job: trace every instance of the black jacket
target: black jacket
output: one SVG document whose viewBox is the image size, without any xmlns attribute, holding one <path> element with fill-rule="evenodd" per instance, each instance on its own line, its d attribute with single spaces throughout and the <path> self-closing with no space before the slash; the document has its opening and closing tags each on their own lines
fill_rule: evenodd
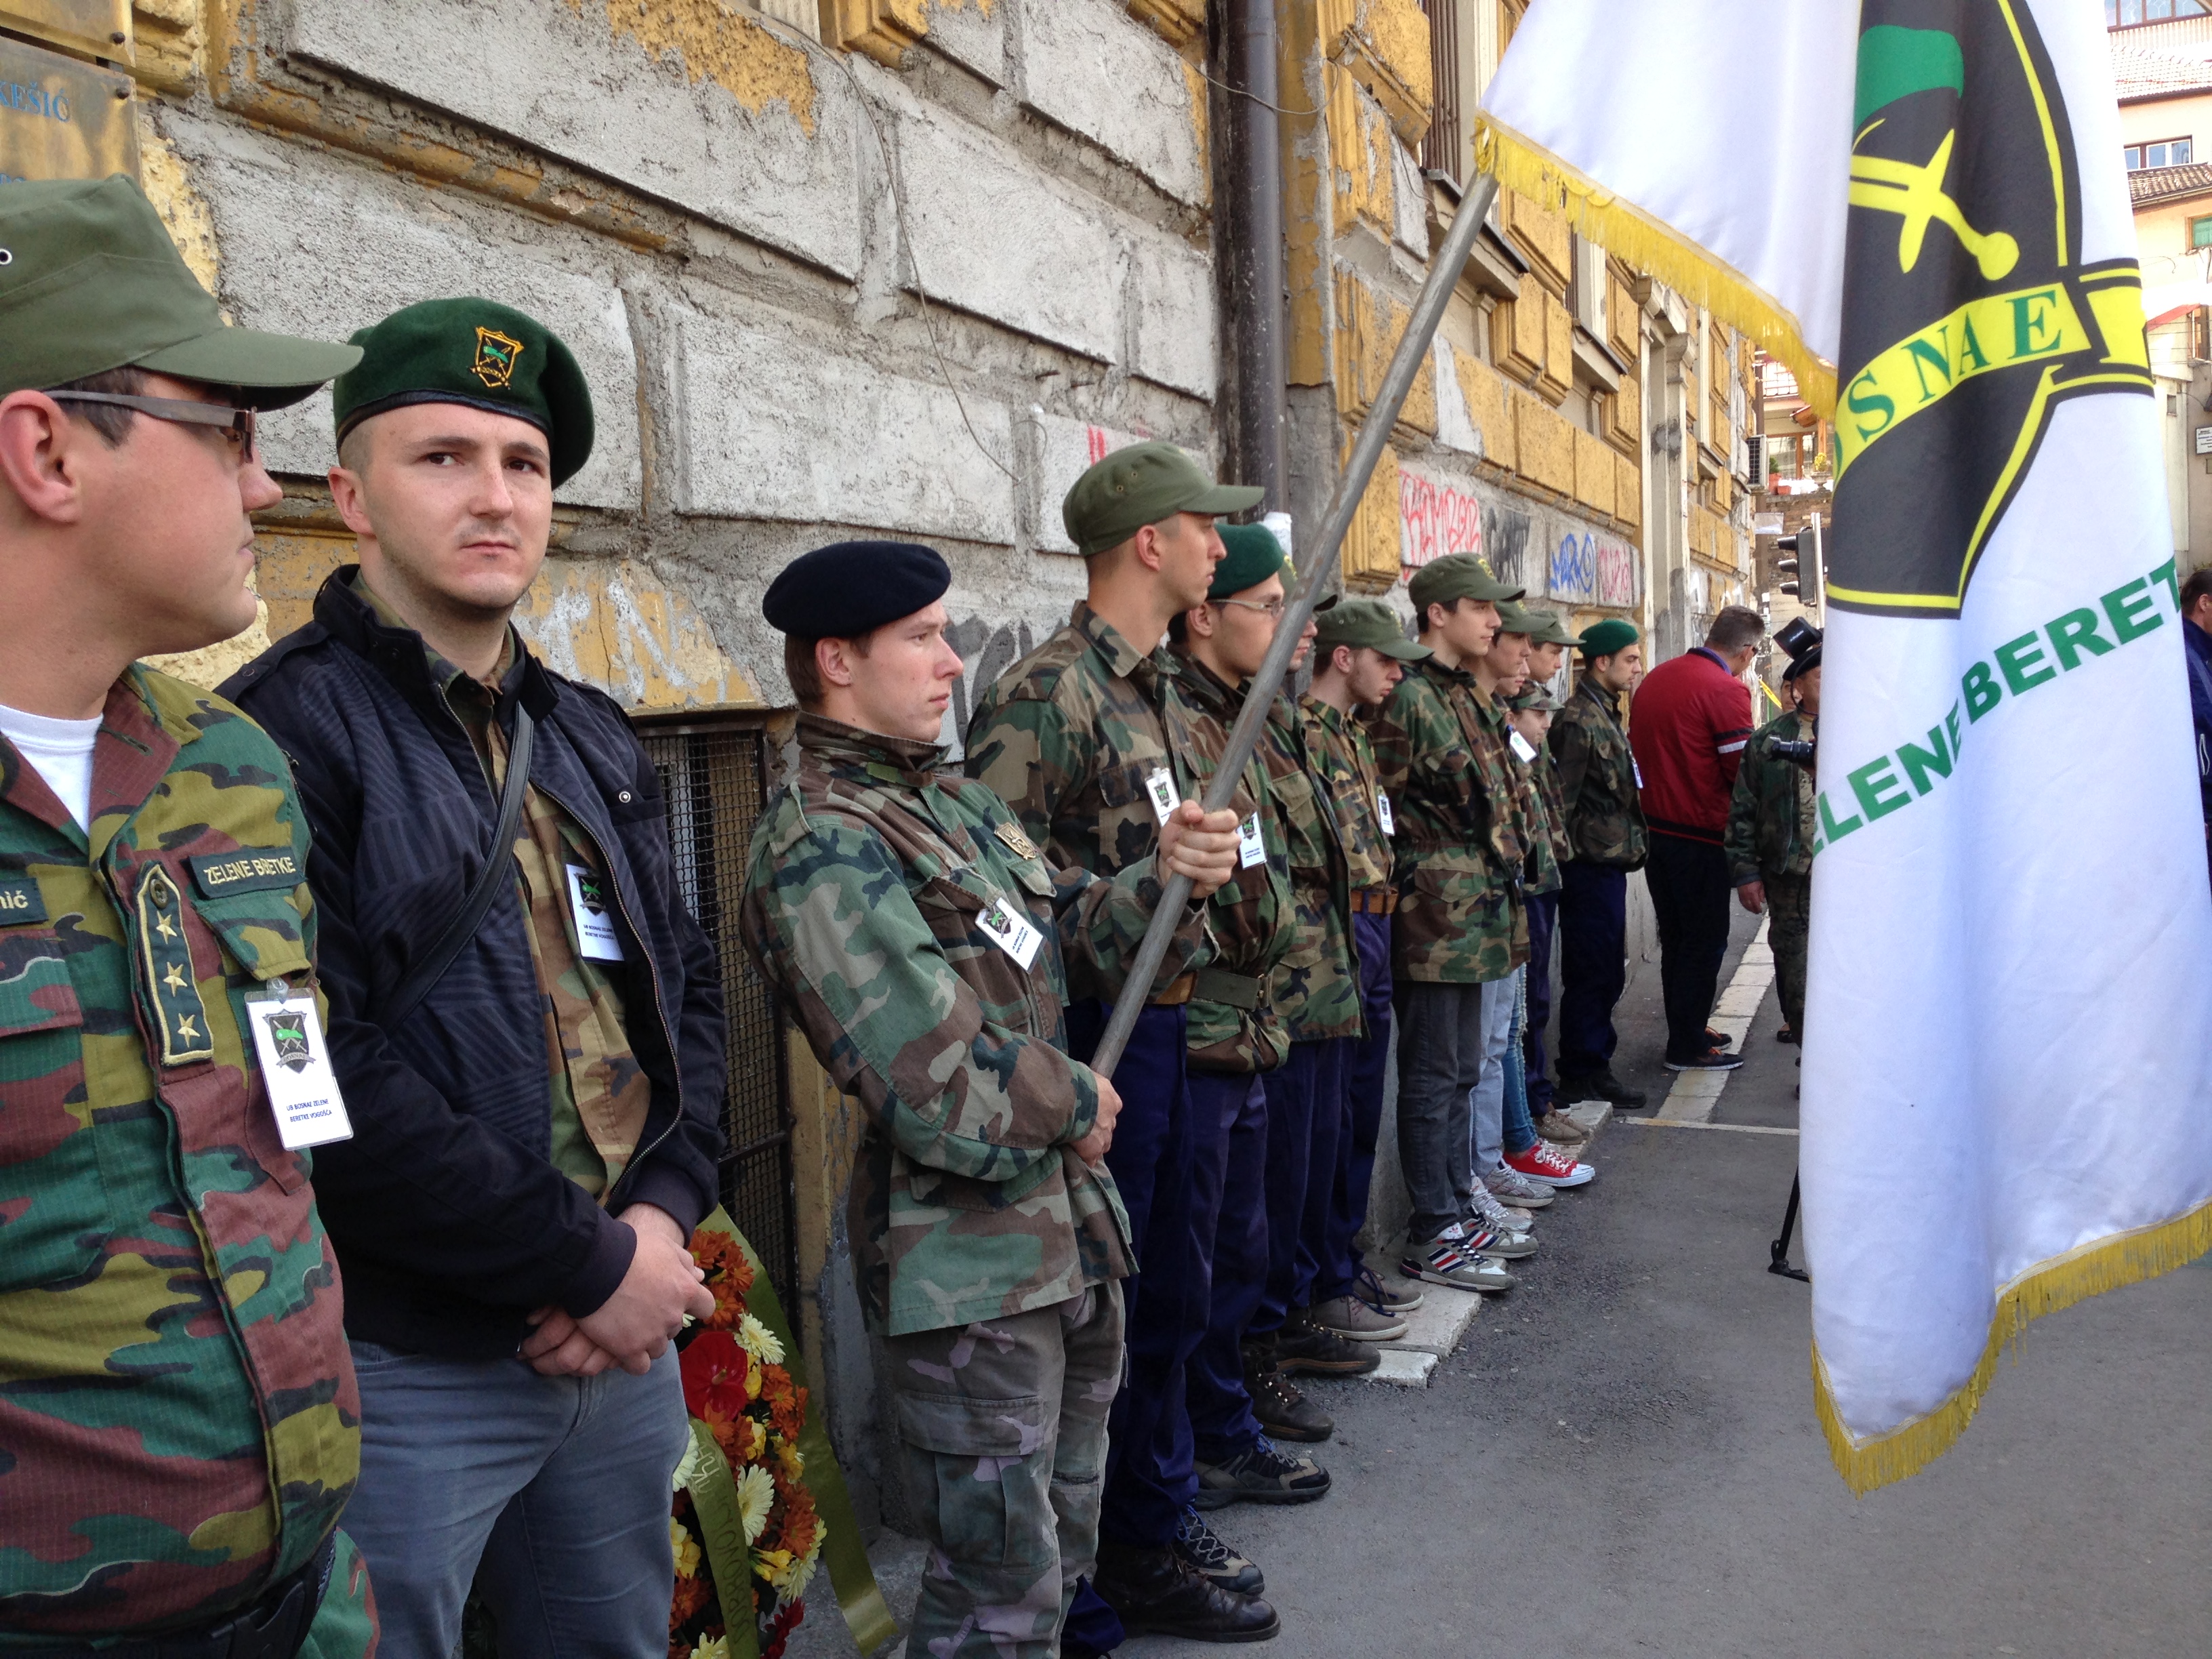
<svg viewBox="0 0 2212 1659">
<path fill-rule="evenodd" d="M 385 625 L 350 587 L 351 567 L 325 580 L 309 624 L 274 646 L 222 687 L 289 756 L 313 837 L 307 871 L 320 920 L 319 981 L 330 1000 L 330 1045 L 355 1135 L 316 1151 L 313 1184 L 342 1270 L 349 1335 L 401 1350 L 465 1358 L 511 1354 L 527 1332 L 527 1311 L 553 1303 L 581 1317 L 605 1303 L 629 1268 L 635 1238 L 611 1216 L 633 1201 L 656 1204 L 689 1230 L 716 1203 L 725 1063 L 717 957 L 678 895 L 657 775 L 617 705 L 603 693 L 553 674 L 526 653 L 503 684 L 496 716 L 509 732 L 518 700 L 537 723 L 530 780 L 587 831 L 614 879 L 623 940 L 627 1032 L 653 1090 L 639 1150 L 602 1208 L 550 1162 L 550 1095 L 541 1006 L 523 907 L 512 882 L 503 884 L 477 932 L 402 1030 L 386 1032 L 378 1013 L 457 910 L 483 865 L 498 808 L 467 732 L 432 681 L 420 636 Z"/>
</svg>

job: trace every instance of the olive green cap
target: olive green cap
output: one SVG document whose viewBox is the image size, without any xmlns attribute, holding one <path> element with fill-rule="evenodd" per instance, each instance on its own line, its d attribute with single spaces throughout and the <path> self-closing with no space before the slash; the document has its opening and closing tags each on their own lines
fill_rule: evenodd
<svg viewBox="0 0 2212 1659">
<path fill-rule="evenodd" d="M 1419 661 L 1432 656 L 1431 649 L 1406 638 L 1402 623 L 1384 600 L 1346 598 L 1326 615 L 1317 619 L 1316 653 L 1326 653 L 1339 646 L 1370 648 L 1399 661 Z"/>
<path fill-rule="evenodd" d="M 567 346 L 541 324 L 521 312 L 482 298 L 428 300 L 406 307 L 351 337 L 363 352 L 358 366 L 338 379 L 332 392 L 337 438 L 362 421 L 399 406 L 427 403 L 457 404 L 525 420 L 546 435 L 553 483 L 563 483 L 586 464 L 592 447 L 595 424 L 586 378 Z"/>
<path fill-rule="evenodd" d="M 1126 542 L 1146 525 L 1156 524 L 1181 511 L 1218 517 L 1258 505 L 1265 492 L 1257 487 L 1215 484 L 1181 447 L 1154 440 L 1115 450 L 1088 469 L 1068 490 L 1062 508 L 1064 527 L 1082 556 L 1088 557 Z"/>
<path fill-rule="evenodd" d="M 1532 682 L 1506 701 L 1509 708 L 1515 712 L 1529 712 L 1558 713 L 1564 706 L 1542 682 Z"/>
<path fill-rule="evenodd" d="M 1498 580 L 1484 560 L 1472 553 L 1459 552 L 1445 555 L 1420 568 L 1409 582 L 1409 593 L 1419 614 L 1425 617 L 1429 604 L 1450 604 L 1462 598 L 1495 603 L 1521 599 L 1525 589 Z"/>
<path fill-rule="evenodd" d="M 245 404 L 265 410 L 296 403 L 360 359 L 356 348 L 231 326 L 181 258 L 153 206 L 132 180 L 118 173 L 100 180 L 30 181 L 0 184 L 0 394 L 51 388 L 121 368 L 135 368 L 239 391 Z"/>
<path fill-rule="evenodd" d="M 1531 637 L 1534 643 L 1566 646 L 1578 644 L 1578 636 L 1569 630 L 1557 613 L 1545 611 L 1530 610 L 1529 614 L 1536 624 Z"/>
<path fill-rule="evenodd" d="M 1538 615 L 1511 599 L 1498 602 L 1499 632 L 1533 635 L 1537 630 L 1539 621 Z"/>
</svg>

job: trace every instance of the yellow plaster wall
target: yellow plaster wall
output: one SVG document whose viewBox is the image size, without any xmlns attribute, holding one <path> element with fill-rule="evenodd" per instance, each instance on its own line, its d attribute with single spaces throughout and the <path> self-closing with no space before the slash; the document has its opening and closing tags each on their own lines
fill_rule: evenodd
<svg viewBox="0 0 2212 1659">
<path fill-rule="evenodd" d="M 1472 424 L 1481 438 L 1485 458 L 1509 469 L 1515 466 L 1515 449 L 1509 388 L 1497 373 L 1487 365 L 1463 352 L 1453 353 L 1454 373 Z"/>
<path fill-rule="evenodd" d="M 1516 469 L 1523 478 L 1568 498 L 1575 494 L 1575 428 L 1555 410 L 1526 392 L 1516 389 L 1512 392 Z"/>
<path fill-rule="evenodd" d="M 1603 398 L 1607 428 L 1606 435 L 1614 443 L 1631 453 L 1637 450 L 1642 425 L 1642 398 L 1640 380 L 1632 374 L 1623 376 L 1617 390 Z"/>
<path fill-rule="evenodd" d="M 1410 145 L 1418 145 L 1432 120 L 1434 92 L 1428 18 L 1417 0 L 1318 0 L 1319 32 L 1328 56 L 1346 66 L 1381 105 L 1397 135 Z"/>
<path fill-rule="evenodd" d="M 1615 514 L 1615 453 L 1603 440 L 1579 428 L 1571 428 L 1574 455 L 1574 495 L 1577 501 L 1595 513 L 1610 517 Z"/>
<path fill-rule="evenodd" d="M 1127 13 L 1150 27 L 1179 50 L 1203 49 L 1205 29 L 1205 0 L 1127 0 Z M 984 0 L 985 9 L 988 9 L 988 0 Z"/>
<path fill-rule="evenodd" d="M 1548 293 L 1523 288 L 1522 302 L 1534 299 L 1541 302 L 1544 334 L 1544 357 L 1536 387 L 1551 403 L 1557 404 L 1565 398 L 1572 383 L 1573 318 L 1563 303 Z"/>
<path fill-rule="evenodd" d="M 1524 384 L 1533 383 L 1543 372 L 1547 348 L 1544 305 L 1547 295 L 1533 285 L 1524 286 L 1518 299 L 1499 301 L 1491 315 L 1492 360 L 1508 376 Z"/>
<path fill-rule="evenodd" d="M 137 120 L 141 161 L 140 182 L 193 276 L 212 293 L 216 289 L 220 260 L 212 215 L 205 202 L 191 187 L 185 164 L 172 146 L 148 121 L 141 105 Z"/>
<path fill-rule="evenodd" d="M 1336 386 L 1339 407 L 1349 418 L 1361 416 L 1370 408 L 1410 321 L 1410 308 L 1388 296 L 1373 292 L 1347 269 L 1340 268 L 1337 276 Z M 1401 412 L 1398 423 L 1433 437 L 1437 428 L 1434 357 L 1432 353 L 1424 358 Z"/>
<path fill-rule="evenodd" d="M 754 14 L 734 0 L 602 0 L 608 26 L 614 35 L 632 37 L 653 58 L 676 59 L 691 82 L 711 79 L 756 115 L 774 102 L 785 105 L 808 136 L 814 132 L 814 87 L 805 50 L 753 20 Z M 920 18 L 920 0 L 902 0 L 892 10 Z M 581 15 L 588 0 L 566 0 L 571 9 Z"/>
<path fill-rule="evenodd" d="M 1358 592 L 1385 592 L 1400 576 L 1401 548 L 1399 461 L 1396 451 L 1386 444 L 1342 544 L 1340 561 L 1346 586 Z"/>
<path fill-rule="evenodd" d="M 1330 260 L 1326 257 L 1334 217 L 1334 185 L 1329 178 L 1331 76 L 1318 52 L 1317 14 L 1310 4 L 1285 7 L 1279 15 L 1279 82 L 1285 110 L 1316 112 L 1287 115 L 1280 120 L 1288 322 L 1285 380 L 1291 385 L 1312 386 L 1325 383 L 1331 369 L 1331 327 L 1334 307 L 1329 294 Z"/>
<path fill-rule="evenodd" d="M 925 0 L 822 0 L 821 17 L 825 43 L 861 52 L 896 69 L 906 50 L 919 41 L 928 31 Z M 617 0 L 606 0 L 611 9 Z"/>
<path fill-rule="evenodd" d="M 1634 459 L 1616 454 L 1614 460 L 1616 471 L 1613 516 L 1632 529 L 1640 526 L 1641 500 L 1640 468 Z"/>
<path fill-rule="evenodd" d="M 1532 272 L 1557 295 L 1564 295 L 1570 273 L 1571 256 L 1569 228 L 1563 215 L 1517 191 L 1503 191 L 1507 224 L 1516 240 L 1530 258 Z"/>
</svg>

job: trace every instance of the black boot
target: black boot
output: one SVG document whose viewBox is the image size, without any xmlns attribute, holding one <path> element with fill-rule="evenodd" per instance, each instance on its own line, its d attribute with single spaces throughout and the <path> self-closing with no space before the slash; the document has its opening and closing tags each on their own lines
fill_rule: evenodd
<svg viewBox="0 0 2212 1659">
<path fill-rule="evenodd" d="M 1246 1385 L 1255 1418 L 1264 1431 L 1276 1438 L 1303 1443 L 1324 1443 L 1333 1438 L 1334 1419 L 1299 1391 L 1277 1367 L 1272 1334 L 1263 1342 L 1249 1342 L 1243 1347 Z"/>
<path fill-rule="evenodd" d="M 1094 1587 L 1119 1615 L 1128 1635 L 1160 1634 L 1212 1644 L 1269 1640 L 1280 1632 L 1280 1620 L 1270 1604 L 1258 1596 L 1237 1594 L 1214 1584 L 1171 1548 L 1140 1549 L 1101 1539 Z"/>
<path fill-rule="evenodd" d="M 1570 1103 L 1584 1100 L 1601 1099 L 1623 1109 L 1640 1109 L 1647 1103 L 1647 1095 L 1624 1084 L 1607 1068 L 1598 1073 L 1562 1077 L 1554 1099 Z"/>
</svg>

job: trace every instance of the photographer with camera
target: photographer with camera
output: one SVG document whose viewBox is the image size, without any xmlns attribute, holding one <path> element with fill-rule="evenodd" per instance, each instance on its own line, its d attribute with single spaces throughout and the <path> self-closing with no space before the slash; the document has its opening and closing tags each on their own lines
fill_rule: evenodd
<svg viewBox="0 0 2212 1659">
<path fill-rule="evenodd" d="M 1777 1033 L 1778 1042 L 1802 1042 L 1809 921 L 1810 883 L 1816 830 L 1814 744 L 1820 696 L 1822 632 L 1801 617 L 1784 626 L 1775 640 L 1792 659 L 1783 677 L 1785 692 L 1796 706 L 1754 732 L 1737 773 L 1723 848 L 1740 903 L 1749 912 L 1770 914 L 1769 938 L 1785 1028 Z"/>
</svg>

